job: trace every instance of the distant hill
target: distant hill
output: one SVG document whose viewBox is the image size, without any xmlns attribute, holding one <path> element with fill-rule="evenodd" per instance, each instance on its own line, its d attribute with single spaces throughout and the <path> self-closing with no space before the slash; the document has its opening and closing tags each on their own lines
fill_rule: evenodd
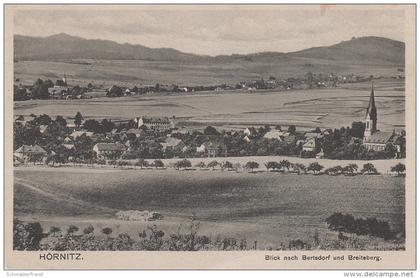
<svg viewBox="0 0 420 278">
<path fill-rule="evenodd" d="M 14 55 L 15 59 L 24 60 L 38 60 L 45 61 L 75 59 L 92 59 L 115 60 L 144 60 L 167 61 L 182 61 L 191 60 L 200 56 L 184 53 L 174 49 L 168 48 L 149 48 L 141 45 L 121 44 L 107 40 L 97 40 L 85 39 L 62 33 L 44 38 L 38 37 L 33 37 L 17 35 L 14 36 Z"/>
<path fill-rule="evenodd" d="M 208 62 L 229 62 L 242 61 L 253 62 L 288 61 L 300 58 L 316 59 L 345 62 L 351 64 L 393 64 L 404 65 L 405 49 L 405 43 L 381 37 L 363 37 L 341 42 L 332 46 L 322 47 L 316 47 L 300 51 L 287 53 L 273 52 L 267 52 L 244 55 L 222 55 L 214 57 L 190 54 L 169 48 L 151 48 L 140 45 L 122 44 L 107 40 L 99 40 L 85 39 L 61 33 L 47 37 L 34 37 L 14 35 L 15 60 L 29 60 L 50 61 L 78 59 L 123 60 L 175 61 Z"/>
<path fill-rule="evenodd" d="M 405 56 L 405 44 L 402 42 L 380 37 L 362 37 L 346 41 L 327 47 L 316 47 L 296 52 L 290 53 L 288 54 L 297 57 L 315 58 L 346 61 L 351 62 L 357 62 L 364 61 L 364 63 L 383 63 L 383 62 L 387 63 L 404 64 Z"/>
</svg>

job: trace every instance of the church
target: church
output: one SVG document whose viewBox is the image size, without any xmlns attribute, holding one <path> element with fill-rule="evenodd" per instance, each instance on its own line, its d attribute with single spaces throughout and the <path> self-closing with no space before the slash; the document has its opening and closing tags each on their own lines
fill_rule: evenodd
<svg viewBox="0 0 420 278">
<path fill-rule="evenodd" d="M 403 136 L 400 134 L 396 134 L 395 130 L 391 132 L 382 132 L 377 129 L 377 111 L 375 101 L 373 83 L 368 107 L 366 112 L 365 121 L 365 129 L 364 133 L 363 144 L 368 150 L 379 151 L 384 151 L 388 144 L 392 145 L 396 150 L 396 156 L 400 155 Z"/>
</svg>

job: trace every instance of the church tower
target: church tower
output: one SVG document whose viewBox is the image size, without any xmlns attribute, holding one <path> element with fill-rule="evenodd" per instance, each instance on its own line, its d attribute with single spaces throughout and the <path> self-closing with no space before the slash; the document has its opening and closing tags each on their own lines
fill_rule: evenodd
<svg viewBox="0 0 420 278">
<path fill-rule="evenodd" d="M 377 131 L 377 113 L 375 103 L 374 94 L 373 83 L 372 81 L 372 86 L 370 98 L 369 102 L 369 106 L 368 106 L 365 118 L 365 127 L 364 138 L 370 137 L 371 135 Z"/>
</svg>

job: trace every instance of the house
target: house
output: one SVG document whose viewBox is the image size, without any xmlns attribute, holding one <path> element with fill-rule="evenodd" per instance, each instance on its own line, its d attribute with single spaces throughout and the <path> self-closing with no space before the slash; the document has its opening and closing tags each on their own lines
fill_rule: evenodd
<svg viewBox="0 0 420 278">
<path fill-rule="evenodd" d="M 288 136 L 289 134 L 288 132 L 279 130 L 271 130 L 267 132 L 263 137 L 267 139 L 274 139 L 283 141 L 284 137 Z"/>
<path fill-rule="evenodd" d="M 395 130 L 392 132 L 382 132 L 377 129 L 377 111 L 375 103 L 373 82 L 371 92 L 369 103 L 366 113 L 365 120 L 365 129 L 363 141 L 363 145 L 369 150 L 376 151 L 385 151 L 387 144 L 394 146 L 396 149 L 396 156 L 399 155 L 404 138 L 403 133 L 401 134 L 396 133 Z"/>
<path fill-rule="evenodd" d="M 317 143 L 315 138 L 310 138 L 310 139 L 306 141 L 303 145 L 303 149 L 301 150 L 305 151 L 310 152 L 316 151 L 315 150 L 317 146 Z"/>
<path fill-rule="evenodd" d="M 401 153 L 401 148 L 405 139 L 403 135 L 399 134 L 394 131 L 392 132 L 386 132 L 376 131 L 378 132 L 374 132 L 371 136 L 365 137 L 363 141 L 363 145 L 369 150 L 376 151 L 385 151 L 387 146 L 388 145 L 389 145 L 395 148 L 395 155 L 397 159 Z"/>
<path fill-rule="evenodd" d="M 70 150 L 74 148 L 74 143 L 72 139 L 68 137 L 66 137 L 63 142 L 63 146 L 68 149 Z"/>
<path fill-rule="evenodd" d="M 166 131 L 171 129 L 175 127 L 174 126 L 172 122 L 170 121 L 168 117 L 147 117 L 143 116 L 141 117 L 136 117 L 134 120 L 138 128 L 145 126 L 149 129 L 157 131 Z"/>
<path fill-rule="evenodd" d="M 222 141 L 216 140 L 211 140 L 204 143 L 199 147 L 198 146 L 196 150 L 197 152 L 207 154 L 208 157 L 222 157 L 220 156 L 226 157 L 227 155 L 227 146 Z"/>
<path fill-rule="evenodd" d="M 251 140 L 248 136 L 244 136 L 243 140 L 249 143 L 250 141 L 251 143 Z"/>
<path fill-rule="evenodd" d="M 126 150 L 126 147 L 122 144 L 118 142 L 116 143 L 98 143 L 94 145 L 93 150 L 93 151 L 99 159 L 120 159 L 122 155 Z"/>
<path fill-rule="evenodd" d="M 55 86 L 48 88 L 48 91 L 51 97 L 58 99 L 60 99 L 65 95 L 66 95 L 68 91 L 68 87 L 66 86 L 53 85 Z"/>
<path fill-rule="evenodd" d="M 46 129 L 47 131 L 48 125 L 40 125 L 39 128 L 40 133 L 45 133 Z"/>
<path fill-rule="evenodd" d="M 196 148 L 196 152 L 198 153 L 202 153 L 206 152 L 206 147 L 204 143 L 203 144 Z"/>
<path fill-rule="evenodd" d="M 252 138 L 257 136 L 258 134 L 257 130 L 253 127 L 249 127 L 245 129 L 244 132 L 245 135 L 249 137 L 247 138 Z"/>
<path fill-rule="evenodd" d="M 295 143 L 297 138 L 296 135 L 290 134 L 289 135 L 284 137 L 283 139 L 285 143 L 289 144 L 293 144 Z"/>
<path fill-rule="evenodd" d="M 46 157 L 47 153 L 43 148 L 38 145 L 31 145 L 33 146 L 27 145 L 22 145 L 21 147 L 17 149 L 14 153 L 14 158 L 22 162 L 39 162 L 43 161 Z"/>
<path fill-rule="evenodd" d="M 209 157 L 213 157 L 222 156 L 226 157 L 227 155 L 227 148 L 225 144 L 220 142 L 212 141 L 208 142 L 205 143 L 208 156 Z"/>
<path fill-rule="evenodd" d="M 86 135 L 87 137 L 91 137 L 95 134 L 92 132 L 85 131 L 81 130 L 76 131 L 72 132 L 69 136 L 74 139 L 74 140 L 83 135 Z"/>
<path fill-rule="evenodd" d="M 180 148 L 184 147 L 182 140 L 175 138 L 171 137 L 167 137 L 164 142 L 159 144 L 161 145 L 163 150 L 165 151 L 168 147 L 173 148 Z"/>
</svg>

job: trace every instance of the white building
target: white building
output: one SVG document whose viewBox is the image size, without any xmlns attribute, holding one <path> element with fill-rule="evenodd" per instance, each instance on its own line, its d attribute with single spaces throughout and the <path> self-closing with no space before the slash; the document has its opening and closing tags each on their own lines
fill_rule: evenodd
<svg viewBox="0 0 420 278">
<path fill-rule="evenodd" d="M 164 131 L 172 129 L 174 126 L 172 122 L 170 121 L 168 117 L 147 117 L 144 116 L 140 117 L 136 117 L 134 120 L 138 128 L 145 126 L 149 129 L 157 131 Z"/>
</svg>

